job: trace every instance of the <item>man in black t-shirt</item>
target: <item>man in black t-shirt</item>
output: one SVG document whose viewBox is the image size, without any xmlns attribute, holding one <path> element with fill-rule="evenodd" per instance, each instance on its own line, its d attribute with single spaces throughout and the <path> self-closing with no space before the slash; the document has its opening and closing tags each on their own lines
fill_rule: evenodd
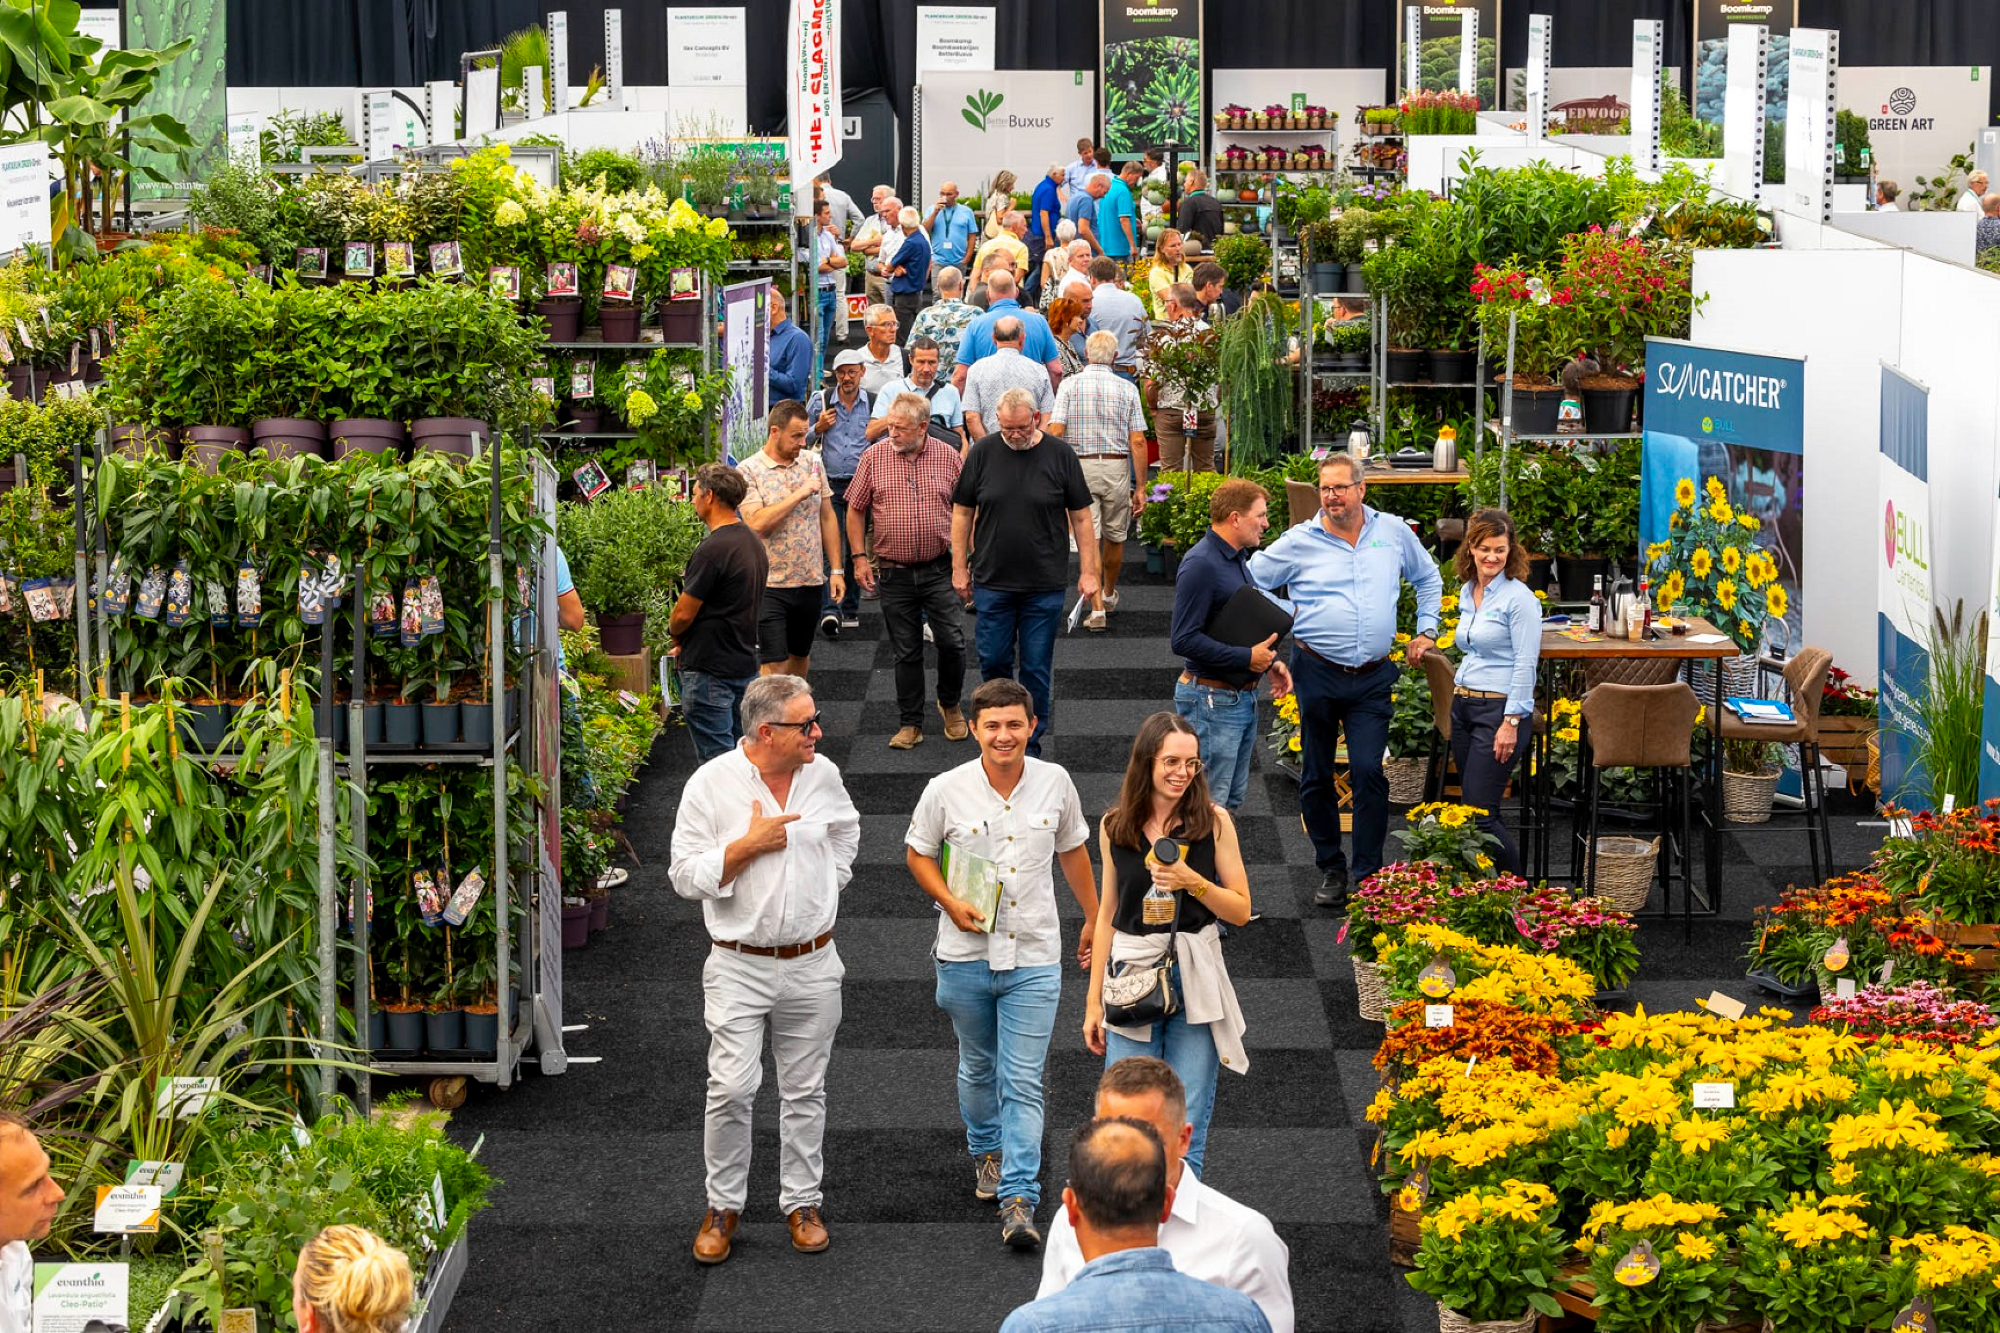
<svg viewBox="0 0 2000 1333">
<path fill-rule="evenodd" d="M 737 514 L 748 487 L 740 473 L 720 463 L 707 463 L 696 470 L 691 503 L 710 532 L 692 553 L 683 576 L 683 590 L 671 614 L 669 629 L 675 640 L 684 715 L 702 763 L 734 748 L 740 738 L 739 708 L 745 689 L 758 675 L 757 633 L 769 561 L 764 543 Z"/>
<path fill-rule="evenodd" d="M 953 494 L 952 559 L 954 590 L 962 597 L 971 596 L 977 609 L 976 644 L 983 679 L 1018 678 L 1034 700 L 1035 728 L 1028 747 L 1030 755 L 1040 757 L 1040 740 L 1053 714 L 1051 693 L 1053 646 L 1062 616 L 1070 538 L 1080 554 L 1079 596 L 1089 600 L 1098 587 L 1098 548 L 1090 518 L 1091 495 L 1080 463 L 1070 445 L 1038 429 L 1035 400 L 1024 389 L 1003 392 L 994 410 L 999 430 L 974 442 Z"/>
</svg>

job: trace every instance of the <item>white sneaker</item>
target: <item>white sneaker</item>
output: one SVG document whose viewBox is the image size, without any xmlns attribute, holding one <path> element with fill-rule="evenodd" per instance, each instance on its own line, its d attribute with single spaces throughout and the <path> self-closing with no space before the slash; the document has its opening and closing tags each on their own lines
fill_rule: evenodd
<svg viewBox="0 0 2000 1333">
<path fill-rule="evenodd" d="M 1089 613 L 1085 618 L 1083 624 L 1086 630 L 1094 632 L 1104 631 L 1107 627 L 1106 612 L 1100 610 Z"/>
<path fill-rule="evenodd" d="M 925 643 L 935 643 L 933 631 L 930 624 L 927 622 L 922 625 L 922 638 Z"/>
<path fill-rule="evenodd" d="M 1117 612 L 1120 600 L 1120 594 L 1114 590 L 1104 593 L 1104 609 L 1107 614 Z"/>
</svg>

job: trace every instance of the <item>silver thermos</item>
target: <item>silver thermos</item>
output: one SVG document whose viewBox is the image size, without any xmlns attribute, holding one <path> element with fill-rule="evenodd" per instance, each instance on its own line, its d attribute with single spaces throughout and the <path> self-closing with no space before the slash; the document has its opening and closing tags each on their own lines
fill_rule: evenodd
<svg viewBox="0 0 2000 1333">
<path fill-rule="evenodd" d="M 1441 427 L 1434 446 L 1432 465 L 1435 471 L 1443 473 L 1455 472 L 1458 467 L 1457 443 L 1455 429 L 1448 425 Z"/>
</svg>

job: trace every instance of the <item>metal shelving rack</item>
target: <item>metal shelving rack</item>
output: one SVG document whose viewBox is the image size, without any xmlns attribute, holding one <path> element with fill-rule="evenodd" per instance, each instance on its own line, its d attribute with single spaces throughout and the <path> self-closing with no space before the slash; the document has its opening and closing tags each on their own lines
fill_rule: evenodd
<svg viewBox="0 0 2000 1333">
<path fill-rule="evenodd" d="M 711 338 L 705 337 L 695 342 L 673 342 L 643 339 L 630 342 L 607 342 L 600 339 L 581 338 L 574 341 L 542 343 L 543 352 L 574 357 L 578 353 L 602 352 L 646 354 L 668 350 L 700 350 L 702 354 L 702 372 L 705 376 L 712 369 L 716 351 Z M 536 439 L 555 442 L 606 441 L 637 438 L 637 432 L 606 431 L 594 432 L 571 432 L 555 428 L 537 433 Z M 701 274 L 698 299 L 703 311 L 703 329 L 712 326 L 713 302 L 719 298 L 706 274 Z M 714 443 L 713 434 L 714 424 L 710 421 L 710 445 Z"/>
<path fill-rule="evenodd" d="M 1470 382 L 1393 381 L 1388 378 L 1386 302 L 1372 301 L 1371 317 L 1374 329 L 1373 348 L 1372 394 L 1378 439 L 1387 440 L 1387 392 L 1396 389 L 1452 389 L 1473 391 L 1474 405 L 1472 440 L 1476 458 L 1483 457 L 1483 441 L 1485 433 L 1486 350 L 1483 333 L 1476 346 L 1473 378 Z"/>
<path fill-rule="evenodd" d="M 1507 504 L 1506 480 L 1508 456 L 1514 441 L 1548 441 L 1568 443 L 1603 443 L 1641 438 L 1641 432 L 1588 432 L 1567 434 L 1517 433 L 1513 431 L 1513 390 L 1518 317 L 1510 314 L 1507 352 L 1500 396 L 1500 418 L 1496 421 L 1486 422 L 1476 438 L 1483 440 L 1484 433 L 1490 432 L 1498 438 L 1502 452 L 1499 504 L 1504 509 Z"/>
<path fill-rule="evenodd" d="M 1375 339 L 1371 336 L 1369 366 L 1363 370 L 1341 370 L 1322 368 L 1315 363 L 1317 354 L 1313 331 L 1316 304 L 1319 300 L 1340 298 L 1357 299 L 1374 304 L 1372 296 L 1366 292 L 1318 292 L 1312 287 L 1309 268 L 1301 254 L 1299 293 L 1300 391 L 1299 416 L 1300 423 L 1299 434 L 1301 450 L 1309 454 L 1314 448 L 1313 395 L 1317 384 L 1324 381 L 1362 381 L 1369 385 L 1373 397 L 1380 367 L 1375 354 Z"/>
</svg>

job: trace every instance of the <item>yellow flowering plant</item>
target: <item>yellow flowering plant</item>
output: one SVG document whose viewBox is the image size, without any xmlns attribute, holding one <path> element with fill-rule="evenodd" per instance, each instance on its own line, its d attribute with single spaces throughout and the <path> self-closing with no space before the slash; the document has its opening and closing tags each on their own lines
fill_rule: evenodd
<svg viewBox="0 0 2000 1333">
<path fill-rule="evenodd" d="M 1914 1253 L 1913 1293 L 1930 1296 L 1939 1329 L 2000 1329 L 2000 1237 L 1964 1226 L 1947 1226 L 1939 1233 L 1926 1232 L 1891 1244 L 1897 1254 Z"/>
<path fill-rule="evenodd" d="M 1710 475 L 1698 492 L 1692 478 L 1681 477 L 1676 487 L 1667 540 L 1647 547 L 1646 562 L 1653 575 L 1656 605 L 1663 613 L 1682 602 L 1730 636 L 1746 652 L 1758 651 L 1767 617 L 1783 617 L 1790 608 L 1775 559 L 1758 539 L 1763 524 L 1755 515 L 1732 506 L 1722 480 Z"/>
<path fill-rule="evenodd" d="M 1413 806 L 1405 815 L 1407 827 L 1389 835 L 1401 848 L 1401 861 L 1437 864 L 1441 874 L 1455 874 L 1479 879 L 1491 874 L 1494 867 L 1490 852 L 1499 842 L 1477 824 L 1477 819 L 1489 812 L 1481 808 L 1446 802 L 1434 802 Z"/>
<path fill-rule="evenodd" d="M 1552 1191 L 1541 1184 L 1509 1178 L 1496 1189 L 1469 1191 L 1425 1212 L 1414 1271 L 1407 1275 L 1410 1285 L 1472 1322 L 1518 1319 L 1530 1309 L 1555 1318 L 1562 1310 L 1553 1297 L 1566 1247 L 1555 1224 L 1558 1203 Z"/>
<path fill-rule="evenodd" d="M 1606 1333 L 1682 1333 L 1705 1322 L 1722 1323 L 1728 1317 L 1732 1270 L 1726 1244 L 1717 1230 L 1720 1213 L 1712 1204 L 1685 1201 L 1663 1191 L 1622 1205 L 1606 1200 L 1593 1205 L 1576 1247 L 1588 1257 L 1599 1331 Z M 1628 1258 L 1642 1241 L 1650 1248 L 1652 1263 L 1632 1263 Z"/>
<path fill-rule="evenodd" d="M 1300 762 L 1301 746 L 1298 695 L 1294 692 L 1273 702 L 1273 724 L 1267 735 L 1267 741 L 1274 759 L 1293 764 Z M 1146 512 L 1151 512 L 1150 504 Z"/>
<path fill-rule="evenodd" d="M 1885 1328 L 1905 1301 L 1909 1285 L 1910 1256 L 1883 1261 L 1887 1238 L 1873 1231 L 1853 1207 L 1859 1200 L 1847 1195 L 1807 1195 L 1793 1196 L 1785 1208 L 1764 1211 L 1738 1234 L 1740 1254 L 1737 1282 L 1751 1299 L 1747 1303 L 1764 1315 L 1774 1333 L 1858 1333 Z"/>
<path fill-rule="evenodd" d="M 1444 926 L 1412 923 L 1381 952 L 1381 965 L 1388 975 L 1391 999 L 1397 1001 L 1426 997 L 1436 1001 L 1486 1000 L 1514 1006 L 1529 1013 L 1576 1021 L 1591 1014 L 1596 985 L 1590 974 L 1568 960 L 1511 946 L 1488 946 Z M 1431 994 L 1419 984 L 1419 975 L 1433 959 L 1442 956 L 1454 972 L 1453 986 L 1442 994 Z"/>
<path fill-rule="evenodd" d="M 1884 1235 L 1905 1236 L 1925 1228 L 1964 1220 L 1967 1206 L 1981 1193 L 1982 1173 L 1962 1160 L 1950 1135 L 1939 1127 L 1940 1116 L 1907 1099 L 1894 1103 L 1882 1097 L 1872 1110 L 1850 1111 L 1837 1116 L 1826 1128 L 1826 1151 L 1832 1162 L 1825 1170 L 1828 1183 L 1855 1192 L 1862 1201 L 1856 1209 Z"/>
<path fill-rule="evenodd" d="M 638 438 L 617 441 L 596 456 L 608 470 L 620 469 L 637 458 L 651 459 L 661 471 L 673 466 L 698 462 L 708 457 L 707 430 L 710 421 L 717 421 L 731 383 L 726 371 L 702 372 L 698 352 L 679 349 L 654 352 L 637 371 L 615 363 L 598 367 L 596 391 L 628 424 Z"/>
</svg>

